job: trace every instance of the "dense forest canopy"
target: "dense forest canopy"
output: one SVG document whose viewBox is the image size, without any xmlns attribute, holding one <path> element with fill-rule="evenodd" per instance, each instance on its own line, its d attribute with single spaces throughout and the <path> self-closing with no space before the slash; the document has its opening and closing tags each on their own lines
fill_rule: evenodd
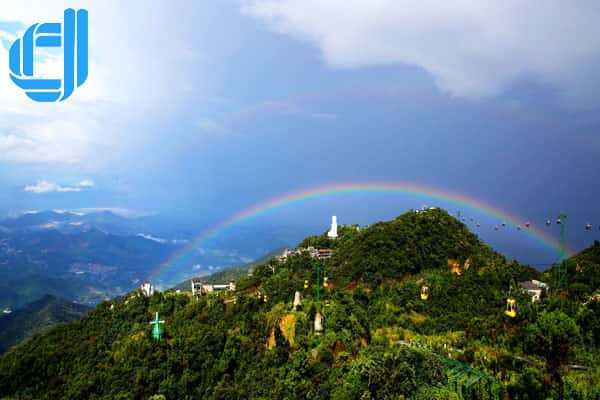
<svg viewBox="0 0 600 400">
<path fill-rule="evenodd" d="M 0 398 L 13 399 L 373 399 L 538 399 L 543 398 L 600 399 L 600 302 L 592 297 L 599 289 L 600 243 L 567 261 L 567 288 L 547 290 L 536 303 L 517 284 L 530 279 L 548 280 L 552 272 L 542 274 L 529 267 L 508 261 L 481 241 L 460 222 L 441 209 L 406 213 L 395 219 L 365 227 L 341 226 L 337 240 L 324 235 L 306 238 L 298 247 L 333 248 L 333 257 L 318 261 L 306 251 L 283 260 L 273 259 L 255 267 L 253 274 L 238 281 L 236 291 L 211 294 L 197 298 L 172 290 L 146 298 L 138 292 L 101 304 L 80 321 L 57 327 L 15 347 L 0 359 Z M 153 340 L 150 322 L 157 311 L 166 324 L 163 340 Z M 513 319 L 504 313 L 508 297 L 516 302 L 516 315 Z M 301 292 L 302 304 L 294 310 L 292 303 L 296 291 Z M 323 331 L 314 331 L 316 315 L 323 316 Z"/>
</svg>

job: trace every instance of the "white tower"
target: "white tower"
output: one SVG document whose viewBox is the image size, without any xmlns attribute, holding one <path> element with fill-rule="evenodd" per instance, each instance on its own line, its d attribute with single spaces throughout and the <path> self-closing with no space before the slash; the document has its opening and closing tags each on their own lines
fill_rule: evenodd
<svg viewBox="0 0 600 400">
<path fill-rule="evenodd" d="M 328 235 L 329 238 L 334 239 L 338 237 L 337 230 L 337 218 L 336 216 L 332 216 L 331 228 L 330 229 L 327 235 Z"/>
</svg>

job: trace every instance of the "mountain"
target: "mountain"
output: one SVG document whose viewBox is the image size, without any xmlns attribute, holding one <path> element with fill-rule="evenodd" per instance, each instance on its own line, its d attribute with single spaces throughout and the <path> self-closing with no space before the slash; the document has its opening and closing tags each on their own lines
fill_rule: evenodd
<svg viewBox="0 0 600 400">
<path fill-rule="evenodd" d="M 12 226 L 10 232 L 5 231 L 0 239 L 0 307 L 8 307 L 17 308 L 46 294 L 51 294 L 90 304 L 95 304 L 103 299 L 122 294 L 130 290 L 147 277 L 150 271 L 165 260 L 181 246 L 168 243 L 161 243 L 138 236 L 126 236 L 109 233 L 95 228 L 78 231 L 65 231 L 58 229 L 25 229 L 22 220 L 19 230 Z M 72 217 L 62 213 L 50 213 L 28 214 L 22 217 L 35 226 L 39 223 L 58 216 L 68 221 Z"/>
<path fill-rule="evenodd" d="M 19 278 L 10 278 L 0 282 L 0 309 L 9 308 L 18 309 L 26 304 L 41 298 L 46 295 L 58 296 L 88 304 L 95 304 L 109 297 L 115 296 L 121 293 L 105 285 L 99 284 L 91 285 L 82 278 L 55 278 L 39 274 L 30 274 Z"/>
<path fill-rule="evenodd" d="M 569 296 L 574 297 L 582 301 L 586 300 L 595 294 L 600 295 L 600 241 L 596 240 L 592 245 L 562 263 L 565 271 L 565 285 Z M 558 266 L 559 265 L 555 265 L 544 274 L 544 279 L 551 282 L 555 278 Z"/>
<path fill-rule="evenodd" d="M 14 232 L 35 231 L 52 229 L 67 233 L 83 231 L 94 229 L 115 234 L 123 234 L 130 235 L 136 232 L 144 226 L 145 218 L 136 218 L 124 217 L 108 210 L 89 212 L 65 211 L 46 210 L 37 212 L 27 212 L 16 217 L 0 220 L 0 226 L 4 232 Z"/>
<path fill-rule="evenodd" d="M 0 316 L 0 354 L 21 341 L 56 324 L 68 322 L 79 319 L 91 309 L 84 305 L 74 303 L 58 297 L 47 295 L 39 299 L 8 315 Z"/>
<path fill-rule="evenodd" d="M 218 292 L 198 298 L 171 290 L 145 298 L 139 291 L 100 304 L 81 320 L 51 328 L 0 357 L 0 397 L 27 399 L 159 399 L 265 399 L 269 398 L 354 399 L 537 399 L 542 398 L 597 399 L 600 395 L 600 350 L 594 336 L 600 323 L 600 301 L 583 302 L 564 292 L 552 289 L 536 303 L 516 283 L 526 279 L 541 279 L 542 275 L 532 268 L 508 261 L 483 243 L 461 223 L 441 209 L 404 213 L 399 218 L 365 227 L 341 226 L 338 239 L 332 241 L 324 235 L 308 237 L 299 245 L 333 249 L 333 257 L 319 261 L 304 250 L 281 261 L 274 259 L 255 267 L 253 274 L 238 280 L 236 292 Z M 155 341 L 150 323 L 158 312 L 165 335 Z M 294 311 L 292 304 L 296 290 L 302 294 L 302 304 Z"/>
</svg>

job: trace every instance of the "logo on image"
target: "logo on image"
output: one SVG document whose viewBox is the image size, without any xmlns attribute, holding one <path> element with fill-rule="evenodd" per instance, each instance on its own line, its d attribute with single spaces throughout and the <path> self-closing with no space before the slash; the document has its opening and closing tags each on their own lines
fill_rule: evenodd
<svg viewBox="0 0 600 400">
<path fill-rule="evenodd" d="M 88 11 L 68 9 L 64 11 L 64 22 L 37 23 L 28 28 L 22 38 L 16 40 L 10 48 L 9 59 L 10 76 L 13 82 L 24 91 L 29 98 L 38 102 L 50 102 L 63 101 L 70 97 L 76 87 L 80 87 L 86 80 L 88 75 Z M 34 68 L 35 62 L 35 49 L 44 47 L 62 47 L 64 71 L 62 79 L 49 79 L 36 77 Z"/>
</svg>

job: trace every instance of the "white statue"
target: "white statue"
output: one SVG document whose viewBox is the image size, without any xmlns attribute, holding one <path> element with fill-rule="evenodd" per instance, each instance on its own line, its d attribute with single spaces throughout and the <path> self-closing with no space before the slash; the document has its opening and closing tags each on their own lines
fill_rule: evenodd
<svg viewBox="0 0 600 400">
<path fill-rule="evenodd" d="M 301 297 L 301 295 L 299 291 L 296 291 L 295 294 L 293 304 L 293 309 L 294 311 L 298 311 L 302 304 Z"/>
<path fill-rule="evenodd" d="M 320 312 L 317 312 L 315 315 L 314 326 L 314 330 L 316 334 L 321 334 L 323 331 L 323 325 L 322 318 L 323 318 Z"/>
<path fill-rule="evenodd" d="M 154 288 L 152 284 L 149 282 L 144 282 L 140 287 L 140 289 L 145 297 L 149 297 L 153 296 L 154 292 Z"/>
<path fill-rule="evenodd" d="M 329 238 L 334 239 L 338 237 L 337 230 L 337 218 L 336 216 L 332 216 L 331 228 L 330 229 L 327 235 Z"/>
</svg>

